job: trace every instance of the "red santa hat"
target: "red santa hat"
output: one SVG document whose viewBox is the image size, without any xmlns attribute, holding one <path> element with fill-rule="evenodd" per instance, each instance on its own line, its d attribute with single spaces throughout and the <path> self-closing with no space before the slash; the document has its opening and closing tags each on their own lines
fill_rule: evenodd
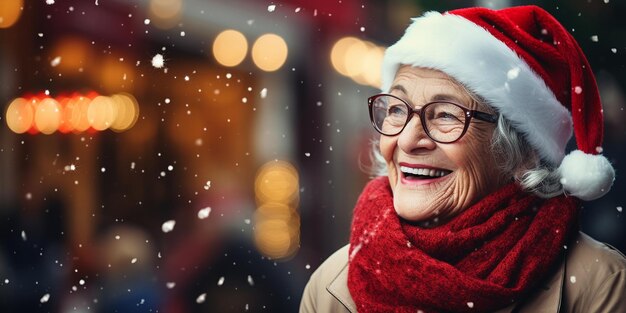
<svg viewBox="0 0 626 313">
<path fill-rule="evenodd" d="M 607 193 L 612 185 L 615 174 L 610 162 L 600 154 L 602 150 L 603 125 L 602 108 L 595 79 L 587 60 L 576 41 L 556 19 L 544 10 L 536 6 L 522 6 L 493 11 L 485 8 L 470 8 L 451 11 L 445 13 L 429 12 L 413 20 L 401 39 L 385 51 L 382 72 L 382 91 L 388 92 L 400 64 L 439 70 L 447 74 L 484 99 L 491 106 L 497 109 L 533 147 L 544 161 L 558 168 L 562 184 L 566 193 L 584 200 L 596 199 Z M 573 129 L 578 149 L 565 156 L 565 148 Z"/>
</svg>

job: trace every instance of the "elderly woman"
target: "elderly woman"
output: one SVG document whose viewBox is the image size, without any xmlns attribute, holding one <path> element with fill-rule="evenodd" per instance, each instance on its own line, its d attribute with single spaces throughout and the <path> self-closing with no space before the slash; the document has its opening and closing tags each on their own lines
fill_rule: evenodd
<svg viewBox="0 0 626 313">
<path fill-rule="evenodd" d="M 386 51 L 383 63 L 383 93 L 370 97 L 368 103 L 371 122 L 380 135 L 379 153 L 388 177 L 374 178 L 365 188 L 355 207 L 349 245 L 332 254 L 314 273 L 303 294 L 300 312 L 626 312 L 626 260 L 618 251 L 579 232 L 577 219 L 582 200 L 596 199 L 607 193 L 614 179 L 614 169 L 601 154 L 602 128 L 602 110 L 593 74 L 585 57 L 571 35 L 548 13 L 536 6 L 522 6 L 495 11 L 482 8 L 461 9 L 442 14 L 430 12 L 414 20 L 402 38 Z M 573 129 L 578 149 L 565 156 L 565 148 Z"/>
</svg>

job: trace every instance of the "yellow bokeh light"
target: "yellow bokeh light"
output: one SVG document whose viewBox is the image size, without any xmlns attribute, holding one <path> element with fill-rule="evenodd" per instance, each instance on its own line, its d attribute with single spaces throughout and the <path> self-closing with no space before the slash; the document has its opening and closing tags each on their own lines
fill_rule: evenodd
<svg viewBox="0 0 626 313">
<path fill-rule="evenodd" d="M 22 12 L 23 8 L 23 0 L 2 0 L 0 3 L 0 28 L 8 28 L 15 24 L 19 18 Z"/>
<path fill-rule="evenodd" d="M 345 68 L 347 76 L 353 78 L 360 74 L 363 70 L 363 57 L 367 52 L 367 46 L 364 42 L 359 40 L 351 45 L 346 51 L 344 56 L 344 60 Z"/>
<path fill-rule="evenodd" d="M 235 30 L 230 29 L 222 32 L 215 38 L 212 49 L 215 59 L 221 64 L 225 66 L 232 67 L 241 63 L 245 58 L 248 48 L 248 43 L 245 37 L 242 33 Z"/>
<path fill-rule="evenodd" d="M 182 13 L 183 0 L 150 0 L 149 7 L 149 14 L 155 26 L 162 29 L 168 29 L 173 27 L 177 25 L 180 20 Z"/>
<path fill-rule="evenodd" d="M 360 76 L 364 80 L 365 84 L 369 85 L 375 88 L 380 88 L 381 84 L 381 75 L 382 63 L 384 55 L 384 49 L 375 45 L 371 45 L 368 50 L 363 59 L 363 70 Z"/>
<path fill-rule="evenodd" d="M 55 99 L 49 98 L 45 98 L 36 104 L 35 116 L 34 117 L 35 126 L 41 133 L 46 134 L 52 134 L 58 129 L 61 122 L 61 111 L 59 103 Z"/>
<path fill-rule="evenodd" d="M 112 104 L 112 100 L 108 97 L 102 96 L 98 96 L 93 99 L 89 105 L 87 113 L 87 117 L 90 125 L 96 130 L 102 131 L 110 127 L 115 119 L 117 114 L 116 107 Z"/>
<path fill-rule="evenodd" d="M 278 70 L 286 61 L 288 53 L 288 48 L 286 43 L 283 38 L 275 34 L 264 34 L 256 40 L 252 48 L 252 58 L 255 64 L 262 70 L 269 72 Z"/>
<path fill-rule="evenodd" d="M 275 219 L 290 220 L 294 215 L 298 215 L 294 208 L 282 203 L 265 203 L 258 207 L 255 216 L 258 220 L 271 219 Z"/>
<path fill-rule="evenodd" d="M 27 132 L 31 128 L 33 124 L 34 113 L 32 104 L 27 100 L 23 98 L 15 98 L 9 105 L 7 109 L 6 116 L 6 123 L 10 130 L 14 132 L 19 134 Z"/>
<path fill-rule="evenodd" d="M 332 66 L 336 71 L 345 76 L 349 77 L 359 84 L 372 86 L 376 88 L 380 87 L 381 81 L 381 67 L 384 54 L 384 48 L 378 46 L 370 42 L 361 40 L 354 37 L 344 37 L 339 40 L 332 47 L 330 57 Z"/>
<path fill-rule="evenodd" d="M 255 190 L 259 203 L 274 202 L 278 202 L 288 204 L 297 204 L 299 196 L 299 191 L 298 174 L 295 168 L 287 162 L 281 161 L 273 161 L 264 165 L 258 172 L 255 182 Z"/>
<path fill-rule="evenodd" d="M 284 259 L 294 255 L 299 246 L 300 226 L 300 217 L 296 209 L 299 198 L 299 191 L 298 172 L 289 162 L 275 160 L 264 164 L 257 173 L 255 181 L 255 194 L 259 206 L 255 214 L 255 228 L 254 237 L 255 243 L 260 252 L 273 259 Z"/>
<path fill-rule="evenodd" d="M 299 228 L 296 233 L 288 222 L 280 219 L 268 219 L 257 223 L 255 226 L 254 235 L 255 243 L 260 252 L 269 257 L 275 259 L 281 259 L 289 257 L 293 255 L 297 249 L 299 242 Z"/>
<path fill-rule="evenodd" d="M 62 96 L 57 99 L 59 103 L 61 111 L 60 119 L 60 123 L 58 129 L 61 133 L 67 133 L 73 130 L 73 127 L 70 122 L 71 118 L 71 112 L 68 108 L 68 103 L 70 102 L 71 98 L 66 96 Z"/>
<path fill-rule="evenodd" d="M 74 131 L 78 132 L 82 132 L 88 129 L 90 125 L 88 118 L 88 112 L 89 106 L 91 102 L 91 98 L 84 96 L 75 96 L 70 99 L 67 104 L 65 108 L 65 114 L 66 118 Z"/>
<path fill-rule="evenodd" d="M 347 71 L 346 64 L 346 56 L 349 49 L 354 45 L 360 43 L 360 40 L 354 37 L 344 37 L 336 42 L 333 46 L 331 50 L 331 63 L 337 72 L 345 76 L 349 76 Z"/>
<path fill-rule="evenodd" d="M 131 128 L 136 122 L 138 118 L 139 114 L 139 107 L 136 99 L 132 95 L 125 93 L 122 93 L 111 96 L 112 103 L 116 108 L 117 116 L 109 128 L 115 131 L 119 132 L 127 130 Z"/>
</svg>

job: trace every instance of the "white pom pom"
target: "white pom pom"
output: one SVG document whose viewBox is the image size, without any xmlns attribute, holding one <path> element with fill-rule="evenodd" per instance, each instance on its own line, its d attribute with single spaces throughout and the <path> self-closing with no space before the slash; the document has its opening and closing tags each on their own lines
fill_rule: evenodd
<svg viewBox="0 0 626 313">
<path fill-rule="evenodd" d="M 615 172 L 609 161 L 603 155 L 598 155 L 586 154 L 578 149 L 566 155 L 558 169 L 561 178 L 561 182 L 567 194 L 571 195 L 586 201 L 593 200 L 601 197 L 609 191 L 613 183 L 615 176 Z"/>
</svg>

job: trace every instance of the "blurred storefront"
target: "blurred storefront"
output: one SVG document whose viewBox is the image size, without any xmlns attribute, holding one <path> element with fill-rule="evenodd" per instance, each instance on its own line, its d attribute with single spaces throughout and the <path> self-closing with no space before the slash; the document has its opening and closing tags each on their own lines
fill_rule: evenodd
<svg viewBox="0 0 626 313">
<path fill-rule="evenodd" d="M 0 6 L 0 97 L 3 108 L 0 131 L 0 312 L 132 311 L 165 312 L 297 311 L 303 286 L 314 269 L 333 251 L 347 242 L 354 202 L 369 176 L 367 172 L 373 135 L 365 107 L 366 97 L 377 92 L 379 67 L 384 47 L 399 36 L 411 17 L 429 9 L 443 10 L 475 4 L 475 1 L 387 1 L 325 0 L 321 1 L 95 0 L 3 0 Z M 624 87 L 626 76 L 623 41 L 626 26 L 616 12 L 626 12 L 623 3 L 583 0 L 558 4 L 546 1 L 545 8 L 572 27 L 599 76 L 608 112 L 606 153 L 619 171 L 624 161 Z M 622 216 L 624 182 L 619 181 L 603 203 L 589 203 L 584 227 L 595 236 L 625 250 L 626 225 Z M 483 6 L 505 6 L 532 1 L 478 1 Z"/>
</svg>

